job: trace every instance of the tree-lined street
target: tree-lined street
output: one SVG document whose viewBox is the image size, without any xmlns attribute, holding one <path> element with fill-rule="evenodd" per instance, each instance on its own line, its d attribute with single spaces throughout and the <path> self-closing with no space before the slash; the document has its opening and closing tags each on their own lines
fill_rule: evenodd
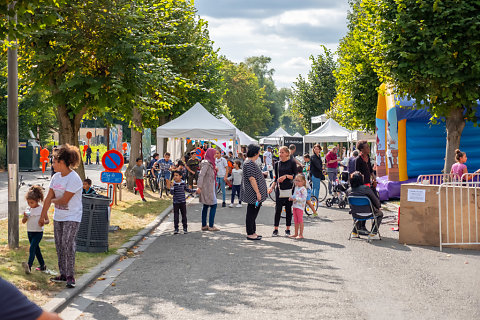
<svg viewBox="0 0 480 320">
<path fill-rule="evenodd" d="M 79 311 L 75 309 L 82 299 L 73 302 L 62 314 L 66 319 L 71 315 L 83 313 L 78 319 L 242 319 L 290 318 L 310 319 L 474 319 L 480 316 L 480 296 L 477 289 L 480 284 L 480 255 L 476 251 L 448 249 L 440 253 L 437 248 L 409 246 L 398 243 L 398 232 L 391 231 L 392 224 L 383 226 L 381 241 L 347 240 L 351 225 L 351 217 L 343 210 L 320 208 L 320 218 L 306 220 L 305 239 L 300 241 L 279 237 L 272 238 L 273 211 L 272 202 L 268 201 L 262 208 L 258 220 L 258 233 L 264 236 L 262 241 L 254 242 L 246 240 L 244 234 L 245 209 L 227 208 L 219 209 L 217 213 L 218 232 L 200 232 L 200 207 L 197 203 L 188 207 L 189 235 L 173 235 L 172 217 L 150 236 L 155 239 L 146 250 L 138 252 L 133 262 L 125 269 L 120 266 L 112 266 L 112 272 L 105 275 L 112 283 L 84 310 Z M 393 220 L 394 212 L 386 212 L 386 222 Z M 121 274 L 113 279 L 108 278 L 113 272 Z"/>
</svg>

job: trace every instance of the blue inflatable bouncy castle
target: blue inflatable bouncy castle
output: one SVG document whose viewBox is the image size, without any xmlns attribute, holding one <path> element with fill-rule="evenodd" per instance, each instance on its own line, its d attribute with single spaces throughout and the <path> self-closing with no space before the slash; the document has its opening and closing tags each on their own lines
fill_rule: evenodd
<svg viewBox="0 0 480 320">
<path fill-rule="evenodd" d="M 431 123 L 432 114 L 424 110 L 413 109 L 415 101 L 399 97 L 388 89 L 382 90 L 385 94 L 380 93 L 378 99 L 376 121 L 377 147 L 376 162 L 377 166 L 378 188 L 381 200 L 400 197 L 400 184 L 416 180 L 419 175 L 434 174 L 442 173 L 445 161 L 446 143 L 446 130 L 444 121 L 438 121 L 438 125 Z M 475 127 L 472 122 L 467 122 L 461 137 L 460 149 L 467 153 L 468 159 L 466 164 L 471 173 L 480 167 L 480 127 Z"/>
</svg>

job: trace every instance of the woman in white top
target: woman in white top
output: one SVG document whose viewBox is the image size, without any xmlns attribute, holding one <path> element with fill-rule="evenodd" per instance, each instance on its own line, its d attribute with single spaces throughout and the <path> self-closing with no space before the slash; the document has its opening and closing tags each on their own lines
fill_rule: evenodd
<svg viewBox="0 0 480 320">
<path fill-rule="evenodd" d="M 79 150 L 77 147 L 66 144 L 61 146 L 53 156 L 53 166 L 56 173 L 51 180 L 48 194 L 45 200 L 39 224 L 48 223 L 48 210 L 51 204 L 54 203 L 54 236 L 58 259 L 59 276 L 49 279 L 54 282 L 67 282 L 67 288 L 71 288 L 75 287 L 74 271 L 76 247 L 75 241 L 82 217 L 82 192 L 83 184 L 81 178 L 73 169 L 77 167 L 81 160 Z"/>
<path fill-rule="evenodd" d="M 216 178 L 217 185 L 221 187 L 222 193 L 222 207 L 226 207 L 226 187 L 225 185 L 228 178 L 227 171 L 228 163 L 226 159 L 222 157 L 221 152 L 218 148 L 216 151 L 215 160 L 215 164 L 217 173 Z"/>
</svg>

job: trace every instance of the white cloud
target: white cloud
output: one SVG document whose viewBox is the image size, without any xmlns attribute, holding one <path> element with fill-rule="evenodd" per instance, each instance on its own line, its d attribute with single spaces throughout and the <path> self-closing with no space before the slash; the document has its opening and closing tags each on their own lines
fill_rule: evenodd
<svg viewBox="0 0 480 320">
<path fill-rule="evenodd" d="M 328 5 L 319 8 L 296 10 L 281 10 L 273 15 L 263 16 L 256 14 L 252 8 L 244 8 L 243 14 L 236 16 L 232 13 L 226 19 L 219 15 L 213 16 L 204 15 L 199 11 L 200 16 L 209 23 L 210 38 L 215 42 L 215 47 L 220 49 L 220 53 L 235 62 L 244 61 L 246 57 L 263 55 L 271 57 L 272 61 L 270 67 L 275 69 L 274 79 L 278 87 L 291 87 L 293 83 L 300 73 L 305 77 L 310 68 L 309 56 L 323 53 L 320 45 L 324 45 L 331 50 L 335 51 L 339 40 L 346 32 L 347 1 L 343 0 L 342 4 L 335 7 Z M 247 11 L 252 12 L 251 17 L 245 14 Z M 222 6 L 222 2 L 216 2 L 216 6 Z M 236 6 L 242 6 L 237 1 Z"/>
</svg>

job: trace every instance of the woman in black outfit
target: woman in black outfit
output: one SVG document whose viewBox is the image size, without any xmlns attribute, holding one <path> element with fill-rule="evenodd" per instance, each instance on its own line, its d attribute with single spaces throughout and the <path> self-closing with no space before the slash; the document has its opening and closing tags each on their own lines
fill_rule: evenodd
<svg viewBox="0 0 480 320">
<path fill-rule="evenodd" d="M 286 229 L 285 233 L 288 237 L 290 234 L 290 229 L 292 217 L 292 206 L 293 202 L 287 197 L 280 198 L 280 193 L 279 189 L 284 190 L 290 190 L 290 197 L 292 193 L 293 183 L 297 170 L 297 166 L 296 161 L 291 158 L 288 147 L 282 146 L 279 151 L 279 161 L 274 166 L 275 180 L 268 192 L 269 194 L 275 189 L 276 199 L 274 227 L 273 236 L 278 236 L 278 230 L 282 209 L 284 206 L 286 213 Z M 279 188 L 274 188 L 278 185 Z"/>
<path fill-rule="evenodd" d="M 321 149 L 321 145 L 317 144 L 313 147 L 314 153 L 311 158 L 310 169 L 312 184 L 312 194 L 318 199 L 319 195 L 321 180 L 325 179 L 323 172 L 323 166 L 322 159 L 320 155 Z"/>
<path fill-rule="evenodd" d="M 255 221 L 261 206 L 267 197 L 267 187 L 264 176 L 262 172 L 255 162 L 258 159 L 260 147 L 252 144 L 248 146 L 247 158 L 243 166 L 243 174 L 241 195 L 243 201 L 247 203 L 246 223 L 247 239 L 250 240 L 259 240 L 263 237 L 256 234 L 256 226 Z"/>
</svg>

